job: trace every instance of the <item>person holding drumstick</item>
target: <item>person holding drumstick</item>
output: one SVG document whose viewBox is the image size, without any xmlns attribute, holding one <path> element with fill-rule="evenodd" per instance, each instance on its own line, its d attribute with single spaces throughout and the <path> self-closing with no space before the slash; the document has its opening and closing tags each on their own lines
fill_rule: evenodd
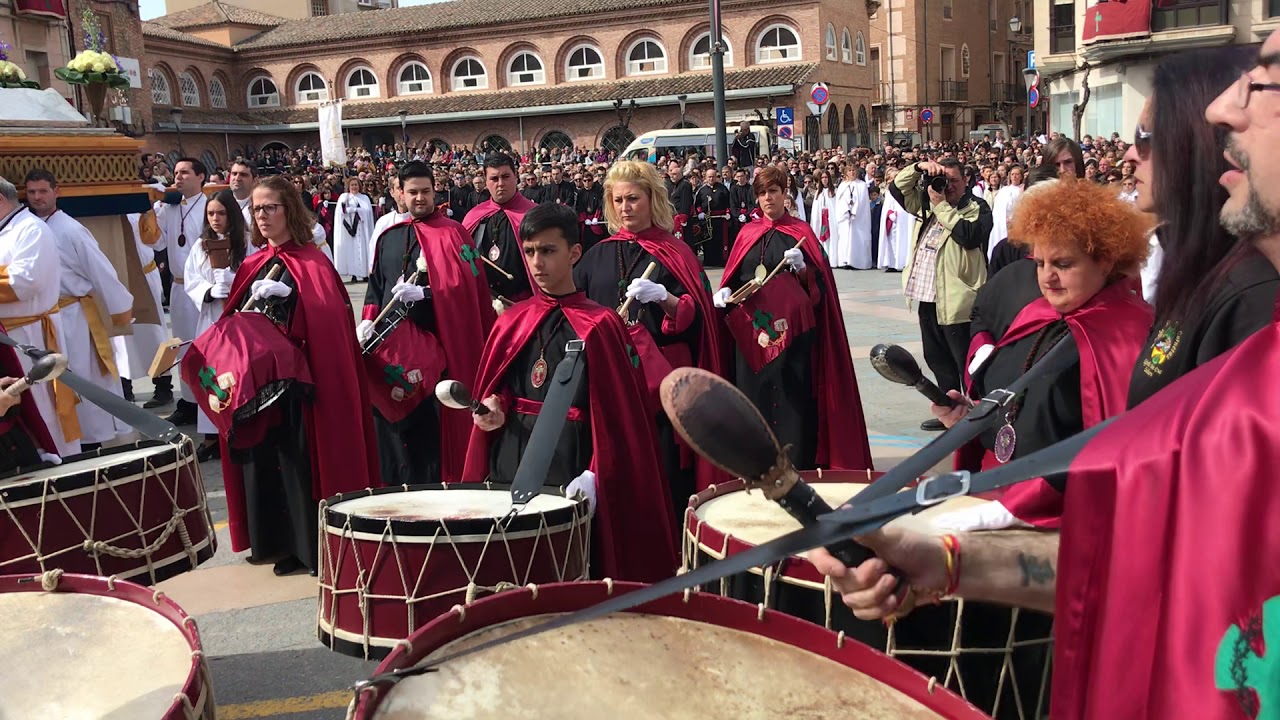
<svg viewBox="0 0 1280 720">
<path fill-rule="evenodd" d="M 947 540 L 896 530 L 883 530 L 858 539 L 880 555 L 851 570 L 820 549 L 809 555 L 859 617 L 871 619 L 911 610 L 898 604 L 887 568 L 896 566 L 915 589 L 1056 611 L 1052 714 L 1056 720 L 1261 717 L 1280 703 L 1274 668 L 1274 630 L 1280 611 L 1280 575 L 1271 559 L 1280 553 L 1280 535 L 1273 530 L 1280 503 L 1271 478 L 1280 460 L 1280 380 L 1273 371 L 1280 358 L 1280 322 L 1274 321 L 1213 361 L 1192 370 L 1106 427 L 1071 461 L 1061 533 L 1023 531 L 961 534 Z M 1229 169 L 1218 178 L 1229 194 L 1220 216 L 1224 229 L 1256 247 L 1280 269 L 1280 165 L 1268 161 L 1280 145 L 1280 34 L 1272 34 L 1262 46 L 1257 65 L 1215 99 L 1206 112 L 1209 121 L 1226 129 Z"/>
<path fill-rule="evenodd" d="M 471 435 L 464 481 L 512 483 L 529 443 L 535 423 L 552 384 L 548 380 L 568 353 L 569 342 L 583 340 L 586 365 L 544 484 L 566 486 L 568 495 L 582 489 L 598 511 L 593 526 L 593 576 L 650 582 L 671 576 L 676 566 L 675 528 L 669 495 L 659 466 L 653 423 L 647 409 L 644 373 L 631 362 L 634 350 L 617 312 L 589 300 L 574 284 L 573 266 L 581 257 L 577 212 L 562 204 L 542 204 L 525 213 L 519 230 L 524 255 L 538 289 L 532 298 L 515 305 L 499 317 L 486 344 L 476 380 L 477 394 L 489 412 L 473 415 L 476 428 Z"/>
<path fill-rule="evenodd" d="M 743 227 L 734 244 L 719 291 L 713 296 L 716 307 L 728 309 L 724 320 L 734 341 L 734 375 L 737 385 L 759 408 L 798 469 L 835 468 L 859 470 L 873 467 L 868 437 L 832 271 L 809 224 L 791 216 L 784 207 L 786 174 L 778 167 L 768 166 L 757 171 L 751 185 L 763 217 Z"/>
</svg>

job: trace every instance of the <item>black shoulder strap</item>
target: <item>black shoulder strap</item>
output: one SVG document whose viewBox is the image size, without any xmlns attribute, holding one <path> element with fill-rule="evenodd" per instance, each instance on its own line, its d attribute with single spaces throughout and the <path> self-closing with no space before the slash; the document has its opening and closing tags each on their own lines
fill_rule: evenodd
<svg viewBox="0 0 1280 720">
<path fill-rule="evenodd" d="M 527 447 L 518 467 L 511 488 L 513 503 L 521 507 L 538 495 L 547 475 L 572 403 L 582 379 L 585 361 L 583 354 L 585 343 L 582 339 L 567 342 L 565 357 L 558 363 L 549 389 L 531 433 Z"/>
</svg>

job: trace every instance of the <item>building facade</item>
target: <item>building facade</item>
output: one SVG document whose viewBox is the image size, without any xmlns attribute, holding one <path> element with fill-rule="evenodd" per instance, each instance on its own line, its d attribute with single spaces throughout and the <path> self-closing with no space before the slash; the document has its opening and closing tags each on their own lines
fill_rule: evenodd
<svg viewBox="0 0 1280 720">
<path fill-rule="evenodd" d="M 8 44 L 7 59 L 23 69 L 28 78 L 40 84 L 42 88 L 53 87 L 66 98 L 73 98 L 73 93 L 67 84 L 57 80 L 53 73 L 54 69 L 65 65 L 68 60 L 69 46 L 65 16 L 57 12 L 39 12 L 32 6 L 9 2 L 0 5 L 0 41 Z"/>
<path fill-rule="evenodd" d="M 1280 0 L 1166 0 L 1153 7 L 1115 3 L 1116 8 L 1092 0 L 1035 0 L 1036 16 L 1047 19 L 1035 29 L 1036 62 L 1048 100 L 1050 130 L 1074 136 L 1072 107 L 1082 101 L 1086 77 L 1090 94 L 1081 116 L 1079 135 L 1131 134 L 1151 90 L 1153 70 L 1163 56 L 1187 49 L 1260 42 L 1280 26 Z"/>
<path fill-rule="evenodd" d="M 561 145 L 623 149 L 640 132 L 680 126 L 708 126 L 713 123 L 707 4 L 688 0 L 572 0 L 544 5 L 514 5 L 504 0 L 457 0 L 440 4 L 292 20 L 224 3 L 210 3 L 142 23 L 146 106 L 128 130 L 145 138 L 150 150 L 167 153 L 179 149 L 219 161 L 273 143 L 318 145 L 319 104 L 340 98 L 348 147 L 396 143 L 406 136 L 412 144 L 489 145 L 522 150 Z M 871 119 L 875 92 L 865 44 L 869 31 L 867 4 L 822 0 L 789 0 L 764 7 L 750 0 L 730 0 L 722 4 L 723 33 L 727 46 L 725 83 L 729 120 L 773 118 L 780 107 L 794 110 L 796 136 L 807 135 L 807 145 L 848 147 L 873 143 Z M 819 120 L 806 109 L 812 83 L 822 81 L 830 87 L 830 110 Z M 828 27 L 838 35 L 836 48 L 825 42 Z"/>
<path fill-rule="evenodd" d="M 1026 85 L 1023 76 L 1037 18 L 1042 16 L 1025 0 L 889 0 L 871 17 L 870 61 L 876 85 L 875 118 L 882 141 L 965 140 L 971 130 L 984 123 L 1004 123 L 1016 136 L 1025 134 L 1028 114 Z M 1030 111 L 1037 133 L 1043 128 L 1042 109 Z"/>
<path fill-rule="evenodd" d="M 297 19 L 371 10 L 394 8 L 399 7 L 399 0 L 272 0 L 268 3 L 261 0 L 222 0 L 223 4 L 250 10 L 268 10 L 276 16 L 292 19 Z M 165 15 L 171 15 L 190 10 L 208 4 L 208 0 L 165 0 Z"/>
</svg>

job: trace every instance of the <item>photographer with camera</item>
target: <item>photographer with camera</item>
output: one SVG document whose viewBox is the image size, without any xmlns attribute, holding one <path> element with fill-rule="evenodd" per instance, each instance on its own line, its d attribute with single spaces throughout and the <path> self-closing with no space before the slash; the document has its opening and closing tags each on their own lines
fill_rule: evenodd
<svg viewBox="0 0 1280 720">
<path fill-rule="evenodd" d="M 917 304 L 925 360 L 942 390 L 961 390 L 962 371 L 970 342 L 970 315 L 977 292 L 987 279 L 986 248 L 993 225 L 991 210 L 986 203 L 969 193 L 961 164 L 953 158 L 943 158 L 937 161 L 928 160 L 909 165 L 899 172 L 890 188 L 891 195 L 905 210 L 918 218 L 907 255 L 907 263 L 902 273 L 905 296 Z M 941 431 L 945 427 L 932 417 L 920 426 L 925 431 Z"/>
</svg>

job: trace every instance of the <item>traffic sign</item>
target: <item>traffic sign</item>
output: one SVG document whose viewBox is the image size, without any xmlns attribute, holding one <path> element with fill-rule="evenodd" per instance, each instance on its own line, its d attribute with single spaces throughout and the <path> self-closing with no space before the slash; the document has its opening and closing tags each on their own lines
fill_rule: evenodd
<svg viewBox="0 0 1280 720">
<path fill-rule="evenodd" d="M 1027 68 L 1032 69 L 1036 69 L 1036 54 L 1034 50 L 1027 51 Z"/>
<path fill-rule="evenodd" d="M 1029 89 L 1028 98 L 1028 103 L 1029 107 L 1033 108 L 1037 106 L 1040 98 L 1040 94 L 1037 87 L 1033 87 Z"/>
<path fill-rule="evenodd" d="M 793 126 L 789 124 L 778 126 L 777 134 L 780 139 L 793 139 Z"/>
<path fill-rule="evenodd" d="M 829 99 L 829 87 L 824 83 L 816 83 L 812 86 L 811 93 L 811 98 L 812 102 L 818 105 L 825 105 Z"/>
<path fill-rule="evenodd" d="M 923 123 L 927 123 L 931 122 L 934 116 L 931 109 L 925 108 L 920 113 L 920 118 Z"/>
<path fill-rule="evenodd" d="M 794 123 L 794 110 L 790 107 L 783 107 L 779 108 L 775 108 L 775 115 L 777 126 L 790 125 Z"/>
<path fill-rule="evenodd" d="M 817 116 L 822 116 L 829 105 L 825 104 L 819 105 L 813 102 L 808 102 L 807 106 L 811 114 Z"/>
</svg>

